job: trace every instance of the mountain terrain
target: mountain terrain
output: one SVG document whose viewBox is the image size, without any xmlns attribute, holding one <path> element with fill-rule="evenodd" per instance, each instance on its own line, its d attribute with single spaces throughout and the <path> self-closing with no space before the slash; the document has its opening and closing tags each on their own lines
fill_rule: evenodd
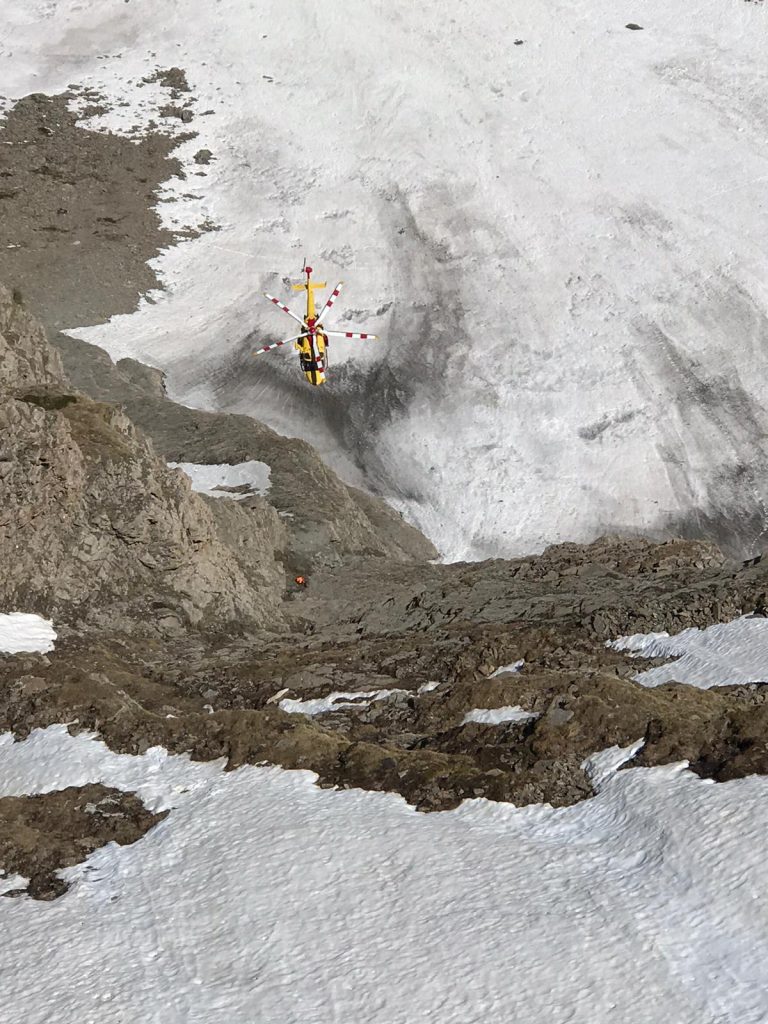
<svg viewBox="0 0 768 1024">
<path fill-rule="evenodd" d="M 308 439 L 345 481 L 384 497 L 424 531 L 447 560 L 526 555 L 557 541 L 587 542 L 606 532 L 711 539 L 738 558 L 760 554 L 766 523 L 766 285 L 768 72 L 763 56 L 768 7 L 742 0 L 696 0 L 679 10 L 660 0 L 584 0 L 519 4 L 490 0 L 470 16 L 461 0 L 334 9 L 321 18 L 310 0 L 292 6 L 229 0 L 227 15 L 181 0 L 162 12 L 149 0 L 73 4 L 44 0 L 15 9 L 4 48 L 8 104 L 32 94 L 72 95 L 68 109 L 79 125 L 23 134 L 33 163 L 10 151 L 21 174 L 3 212 L 34 199 L 51 215 L 32 243 L 8 221 L 13 249 L 0 251 L 0 279 L 14 287 L 7 264 L 26 269 L 41 244 L 58 247 L 65 270 L 44 289 L 55 320 L 118 357 L 131 356 L 167 371 L 170 393 L 187 405 L 250 414 L 281 433 Z M 345 280 L 336 323 L 380 334 L 379 343 L 334 342 L 330 354 L 333 387 L 310 392 L 284 349 L 253 360 L 255 345 L 285 337 L 288 321 L 260 296 L 264 289 L 286 300 L 305 257 L 330 285 Z M 60 153 L 74 191 L 54 205 L 42 153 Z M 72 309 L 69 252 L 82 249 L 75 292 L 91 292 L 84 311 Z M 101 216 L 95 235 L 78 227 L 78 216 Z M 148 269 L 158 228 L 164 235 Z"/>
<path fill-rule="evenodd" d="M 672 683 L 649 689 L 632 680 L 638 665 L 605 642 L 621 634 L 702 627 L 746 613 L 765 614 L 768 594 L 764 564 L 730 563 L 712 543 L 606 537 L 590 545 L 556 544 L 537 557 L 446 565 L 437 563 L 430 543 L 379 501 L 343 484 L 304 441 L 283 438 L 248 417 L 186 409 L 166 396 L 161 374 L 128 358 L 117 363 L 88 343 L 62 337 L 55 346 L 9 291 L 2 292 L 2 509 L 3 608 L 35 610 L 54 619 L 59 636 L 54 653 L 6 656 L 3 667 L 2 725 L 18 738 L 61 721 L 98 734 L 117 751 L 139 754 L 156 745 L 204 760 L 225 757 L 229 766 L 266 762 L 316 771 L 321 785 L 396 791 L 424 811 L 448 808 L 468 797 L 559 806 L 586 799 L 594 792 L 582 762 L 595 750 L 645 741 L 631 763 L 649 766 L 688 760 L 696 773 L 722 781 L 768 770 L 765 752 L 768 708 L 760 685 L 704 689 Z M 252 458 L 268 463 L 274 482 L 265 496 L 203 496 L 171 462 L 236 463 Z M 529 713 L 504 723 L 464 721 L 473 708 L 513 708 Z M 322 700 L 332 699 L 323 715 L 294 714 L 290 704 Z M 308 585 L 293 582 L 300 569 Z"/>
<path fill-rule="evenodd" d="M 0 105 L 0 889 L 4 928 L 0 987 L 13 1023 L 158 1021 L 287 1024 L 538 1021 L 749 1024 L 765 1022 L 768 612 L 765 368 L 766 5 L 735 0 L 697 0 L 684 8 L 624 2 L 346 5 L 216 4 L 12 2 L 0 48 L 6 75 Z M 288 348 L 254 360 L 254 346 L 283 337 L 279 314 L 258 297 L 264 288 L 291 301 L 290 281 L 306 256 L 331 285 L 346 278 L 338 322 L 382 335 L 372 346 L 332 345 L 329 384 L 308 389 Z"/>
</svg>

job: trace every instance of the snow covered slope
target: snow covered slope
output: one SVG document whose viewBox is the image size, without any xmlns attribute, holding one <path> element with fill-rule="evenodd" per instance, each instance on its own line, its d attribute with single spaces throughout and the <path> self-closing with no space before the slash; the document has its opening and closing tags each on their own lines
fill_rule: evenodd
<svg viewBox="0 0 768 1024">
<path fill-rule="evenodd" d="M 0 796 L 33 793 L 96 781 L 137 793 L 153 809 L 172 813 L 137 844 L 103 847 L 78 867 L 65 869 L 74 886 L 54 904 L 22 898 L 4 901 L 0 969 L 9 1024 L 140 1021 L 144 1024 L 414 1024 L 484 1024 L 489 1021 L 656 1024 L 762 1024 L 768 1015 L 765 981 L 768 868 L 764 852 L 768 780 L 756 777 L 718 785 L 702 781 L 679 766 L 614 772 L 624 755 L 614 749 L 594 759 L 601 790 L 596 798 L 563 810 L 468 801 L 455 811 L 424 816 L 390 794 L 318 789 L 311 773 L 252 766 L 231 772 L 152 749 L 140 757 L 113 754 L 94 739 L 69 737 L 61 725 L 14 745 L 8 735 L 0 739 Z"/>
<path fill-rule="evenodd" d="M 617 650 L 629 651 L 639 657 L 675 659 L 665 664 L 641 672 L 634 677 L 636 681 L 648 686 L 655 686 L 670 682 L 680 682 L 704 688 L 722 685 L 739 685 L 747 683 L 768 681 L 768 620 L 761 617 L 744 616 L 728 623 L 719 623 L 702 630 L 694 627 L 686 629 L 673 636 L 666 633 L 637 634 L 617 639 L 608 645 Z"/>
<path fill-rule="evenodd" d="M 561 538 L 585 539 L 609 528 L 670 529 L 692 526 L 751 551 L 767 526 L 765 389 L 768 330 L 768 60 L 768 6 L 736 0 L 632 0 L 526 0 L 317 3 L 235 0 L 225 3 L 10 0 L 1 47 L 7 96 L 86 82 L 126 105 L 92 123 L 124 130 L 157 116 L 161 87 L 139 81 L 157 66 L 185 67 L 196 98 L 195 139 L 183 145 L 191 175 L 168 187 L 167 223 L 195 223 L 207 214 L 223 228 L 172 250 L 157 265 L 170 290 L 135 314 L 80 334 L 120 355 L 131 354 L 167 368 L 176 397 L 253 413 L 279 429 L 310 438 L 351 482 L 366 482 L 396 502 L 451 557 L 520 553 Z M 316 391 L 305 386 L 288 352 L 252 360 L 253 342 L 285 336 L 286 321 L 258 297 L 263 286 L 288 296 L 282 279 L 297 272 L 306 253 L 322 276 L 347 281 L 341 315 L 349 328 L 365 323 L 385 338 L 376 344 L 341 341 L 331 349 L 332 385 Z M 203 146 L 215 154 L 204 178 L 190 156 Z"/>
</svg>

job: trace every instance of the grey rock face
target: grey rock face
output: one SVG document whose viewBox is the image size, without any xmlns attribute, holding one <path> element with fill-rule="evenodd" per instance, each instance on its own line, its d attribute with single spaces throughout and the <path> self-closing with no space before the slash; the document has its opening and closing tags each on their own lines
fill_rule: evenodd
<svg viewBox="0 0 768 1024">
<path fill-rule="evenodd" d="M 1 288 L 0 293 L 0 333 L 3 339 L 2 358 L 0 362 L 0 387 L 5 388 L 55 384 L 64 380 L 64 370 L 58 353 L 47 344 L 42 327 L 25 313 L 19 296 Z"/>
<path fill-rule="evenodd" d="M 191 623 L 279 623 L 284 574 L 276 555 L 285 545 L 285 528 L 276 513 L 257 498 L 248 502 L 253 508 L 221 508 L 193 493 L 185 475 L 170 469 L 121 410 L 75 392 L 42 331 L 4 288 L 0 294 L 0 560 L 4 568 L 0 584 L 2 608 L 30 609 L 61 617 L 115 625 L 117 617 L 128 615 L 148 628 L 174 630 Z"/>
<path fill-rule="evenodd" d="M 114 364 L 103 349 L 60 334 L 54 341 L 70 377 L 81 390 L 96 400 L 120 404 L 131 418 L 153 441 L 155 446 L 170 462 L 235 463 L 255 459 L 271 466 L 271 487 L 266 499 L 282 519 L 286 532 L 285 564 L 288 571 L 306 573 L 317 567 L 339 565 L 349 556 L 383 557 L 398 563 L 422 561 L 438 556 L 432 544 L 383 502 L 343 483 L 322 461 L 314 449 L 304 441 L 283 437 L 248 416 L 202 412 L 171 402 L 164 394 L 161 373 L 128 358 Z"/>
</svg>

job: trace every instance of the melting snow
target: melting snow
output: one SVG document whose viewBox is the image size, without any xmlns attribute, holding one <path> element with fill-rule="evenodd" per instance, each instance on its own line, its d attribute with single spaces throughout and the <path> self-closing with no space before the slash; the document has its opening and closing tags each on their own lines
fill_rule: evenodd
<svg viewBox="0 0 768 1024">
<path fill-rule="evenodd" d="M 25 890 L 30 880 L 22 876 L 13 874 L 9 875 L 4 872 L 0 872 L 0 896 L 6 893 L 16 890 Z"/>
<path fill-rule="evenodd" d="M 314 715 L 351 708 L 362 709 L 366 708 L 375 701 L 383 700 L 394 694 L 409 692 L 399 689 L 382 689 L 373 691 L 349 692 L 332 692 L 325 697 L 305 700 L 286 698 L 279 701 L 279 708 L 289 713 L 299 713 L 309 715 Z"/>
<path fill-rule="evenodd" d="M 525 721 L 539 717 L 538 714 L 526 711 L 518 706 L 504 706 L 496 709 L 474 709 L 465 714 L 462 724 L 473 722 L 484 724 L 500 724 L 513 721 Z"/>
<path fill-rule="evenodd" d="M 0 613 L 0 652 L 5 653 L 39 652 L 43 653 L 53 650 L 56 634 L 52 622 L 36 614 L 14 612 L 10 613 Z"/>
<path fill-rule="evenodd" d="M 432 692 L 440 686 L 440 681 L 429 681 L 421 685 L 420 685 L 417 691 L 418 695 L 421 695 Z"/>
<path fill-rule="evenodd" d="M 494 678 L 509 673 L 518 673 L 523 667 L 525 663 L 523 658 L 509 665 L 502 666 L 498 668 L 487 677 L 489 678 Z"/>
<path fill-rule="evenodd" d="M 55 727 L 19 743 L 0 737 L 0 794 L 20 794 L 96 782 L 135 792 L 154 809 L 171 808 L 171 815 L 132 846 L 108 845 L 65 873 L 74 888 L 54 903 L 0 899 L 3 926 L 0 963 L 8 1024 L 44 1024 L 52 1019 L 110 1024 L 128 1020 L 236 1024 L 407 1024 L 419 1020 L 463 1024 L 497 1021 L 658 1024 L 763 1024 L 768 1017 L 765 964 L 768 960 L 768 862 L 763 847 L 768 824 L 768 779 L 757 777 L 716 785 L 701 780 L 681 766 L 614 771 L 628 753 L 612 749 L 592 759 L 597 797 L 569 808 L 516 807 L 475 799 L 450 812 L 422 815 L 393 794 L 318 789 L 311 773 L 252 766 L 224 773 L 222 764 L 200 763 L 154 749 L 139 757 L 113 754 L 96 740 Z"/>
<path fill-rule="evenodd" d="M 271 467 L 263 462 L 252 460 L 233 465 L 224 464 L 216 465 L 168 462 L 168 467 L 181 469 L 191 480 L 193 490 L 213 496 L 240 500 L 255 493 L 261 495 L 266 494 L 270 487 Z M 248 487 L 248 492 L 232 492 L 221 488 Z"/>
<path fill-rule="evenodd" d="M 608 644 L 615 649 L 647 658 L 672 658 L 677 659 L 666 665 L 651 668 L 636 675 L 635 680 L 650 687 L 673 681 L 690 684 L 701 688 L 716 686 L 768 681 L 768 619 L 745 616 L 731 622 L 714 625 L 705 629 L 689 628 L 671 637 L 667 632 L 642 634 L 621 637 Z"/>
</svg>

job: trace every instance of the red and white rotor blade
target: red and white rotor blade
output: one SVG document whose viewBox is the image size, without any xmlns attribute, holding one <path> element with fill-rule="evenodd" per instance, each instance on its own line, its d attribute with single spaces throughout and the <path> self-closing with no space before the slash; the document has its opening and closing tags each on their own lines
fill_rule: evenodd
<svg viewBox="0 0 768 1024">
<path fill-rule="evenodd" d="M 305 333 L 284 340 L 279 342 L 268 345 L 253 351 L 252 355 L 257 355 L 296 341 L 309 336 Z"/>
<path fill-rule="evenodd" d="M 373 340 L 377 339 L 377 335 L 369 333 L 345 332 L 327 330 L 323 329 L 322 333 L 332 337 L 350 338 L 354 339 Z"/>
<path fill-rule="evenodd" d="M 339 295 L 343 285 L 343 281 L 339 282 L 326 301 L 315 323 L 317 327 L 322 321 L 327 312 L 331 309 Z"/>
<path fill-rule="evenodd" d="M 270 301 L 300 324 L 303 328 L 307 326 L 304 320 L 292 311 L 277 298 L 267 293 L 263 293 Z"/>
</svg>

